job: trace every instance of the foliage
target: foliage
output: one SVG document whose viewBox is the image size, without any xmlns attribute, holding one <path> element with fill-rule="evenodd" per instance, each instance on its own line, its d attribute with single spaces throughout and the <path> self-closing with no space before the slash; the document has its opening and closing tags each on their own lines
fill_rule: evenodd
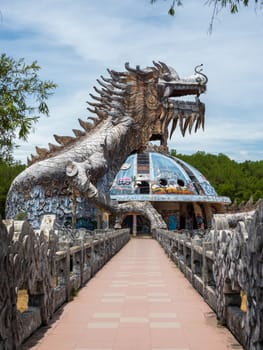
<svg viewBox="0 0 263 350">
<path fill-rule="evenodd" d="M 12 151 L 16 145 L 15 138 L 26 140 L 35 123 L 39 120 L 40 115 L 44 115 L 48 116 L 49 110 L 46 101 L 56 87 L 52 81 L 41 81 L 38 74 L 40 67 L 35 60 L 32 64 L 26 64 L 23 58 L 16 60 L 3 53 L 0 57 L 0 145 L 0 159 L 12 161 Z"/>
<path fill-rule="evenodd" d="M 188 155 L 176 154 L 176 150 L 172 150 L 171 155 L 175 156 L 187 162 L 199 170 L 208 180 L 215 189 L 219 195 L 230 197 L 232 201 L 236 200 L 238 204 L 243 201 L 247 202 L 252 195 L 255 203 L 259 198 L 263 198 L 263 161 L 246 161 L 242 163 L 238 163 L 223 154 L 214 155 L 203 152 L 198 152 L 192 155 Z"/>
<path fill-rule="evenodd" d="M 249 1 L 250 0 L 206 0 L 205 5 L 212 6 L 212 13 L 208 31 L 211 33 L 213 28 L 213 24 L 216 17 L 221 10 L 225 8 L 228 8 L 229 12 L 233 14 L 238 13 L 239 10 L 241 6 L 247 7 L 249 5 Z M 179 0 L 170 0 L 172 1 L 170 6 L 168 12 L 169 15 L 174 16 L 175 14 L 175 7 L 177 6 L 181 6 L 183 5 L 183 1 Z M 256 9 L 259 5 L 263 6 L 263 0 L 252 0 L 250 3 L 254 2 Z M 152 4 L 159 0 L 150 0 Z"/>
<path fill-rule="evenodd" d="M 238 12 L 241 5 L 242 6 L 247 7 L 249 4 L 249 0 L 208 0 L 204 3 L 207 5 L 212 6 L 215 13 L 217 13 L 224 8 L 229 8 L 230 13 L 234 13 L 233 14 Z M 175 6 L 181 6 L 183 5 L 183 1 L 179 0 L 172 0 L 172 2 L 168 12 L 170 15 L 174 16 L 175 12 Z M 263 0 L 253 0 L 255 4 L 256 7 L 258 4 L 263 5 Z M 158 1 L 159 0 L 151 0 L 151 4 L 152 4 Z"/>
<path fill-rule="evenodd" d="M 3 219 L 5 216 L 5 203 L 7 194 L 10 186 L 14 178 L 21 172 L 25 169 L 25 165 L 18 163 L 11 164 L 7 162 L 1 161 L 0 162 L 0 180 L 1 178 L 0 185 L 0 215 Z"/>
<path fill-rule="evenodd" d="M 182 6 L 182 1 L 178 0 L 173 0 L 169 9 L 168 12 L 169 15 L 174 16 L 175 14 L 175 6 Z M 158 0 L 151 0 L 151 2 L 152 4 L 156 2 Z"/>
</svg>

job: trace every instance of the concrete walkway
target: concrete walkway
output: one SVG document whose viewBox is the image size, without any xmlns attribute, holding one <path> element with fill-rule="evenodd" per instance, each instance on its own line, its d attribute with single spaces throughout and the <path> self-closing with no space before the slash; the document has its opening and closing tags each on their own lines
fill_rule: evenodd
<svg viewBox="0 0 263 350">
<path fill-rule="evenodd" d="M 210 350 L 243 349 L 228 330 L 218 325 L 214 314 L 177 268 L 167 257 L 157 242 L 152 239 L 137 239 L 132 240 L 82 289 L 74 300 L 65 306 L 51 326 L 46 329 L 42 329 L 30 339 L 23 349 L 50 350 L 54 349 L 73 350 Z"/>
</svg>

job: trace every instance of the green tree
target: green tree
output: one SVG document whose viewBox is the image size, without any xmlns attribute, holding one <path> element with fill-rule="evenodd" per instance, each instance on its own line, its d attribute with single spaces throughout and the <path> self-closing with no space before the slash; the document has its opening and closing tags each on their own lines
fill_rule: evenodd
<svg viewBox="0 0 263 350">
<path fill-rule="evenodd" d="M 26 140 L 34 125 L 42 115 L 48 116 L 49 110 L 46 101 L 53 92 L 57 85 L 51 81 L 42 81 L 39 77 L 38 72 L 40 68 L 36 61 L 30 64 L 26 64 L 23 58 L 16 60 L 3 53 L 0 57 L 0 160 L 13 161 L 12 153 L 16 144 L 16 139 Z"/>
<path fill-rule="evenodd" d="M 0 185 L 0 217 L 4 218 L 5 214 L 5 203 L 7 194 L 10 186 L 14 178 L 21 172 L 25 169 L 25 165 L 23 165 L 19 163 L 15 163 L 11 164 L 7 162 L 3 161 L 0 160 L 0 180 L 1 178 Z"/>
<path fill-rule="evenodd" d="M 223 154 L 214 155 L 199 151 L 194 154 L 190 155 L 177 154 L 176 150 L 171 150 L 171 155 L 179 158 L 190 164 L 200 171 L 208 180 L 215 189 L 219 195 L 230 197 L 232 201 L 236 200 L 238 204 L 242 202 L 247 202 L 252 195 L 255 203 L 259 198 L 263 198 L 263 161 L 246 161 L 242 163 L 238 163 Z"/>
</svg>

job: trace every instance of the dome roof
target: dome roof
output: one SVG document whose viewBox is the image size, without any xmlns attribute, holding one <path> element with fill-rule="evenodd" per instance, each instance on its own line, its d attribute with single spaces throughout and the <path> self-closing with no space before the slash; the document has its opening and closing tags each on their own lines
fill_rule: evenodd
<svg viewBox="0 0 263 350">
<path fill-rule="evenodd" d="M 229 197 L 219 197 L 214 189 L 206 178 L 196 169 L 187 163 L 177 158 L 155 152 L 147 152 L 130 155 L 122 166 L 115 179 L 110 192 L 111 198 L 121 201 L 138 200 L 161 201 L 193 201 L 230 203 Z"/>
</svg>

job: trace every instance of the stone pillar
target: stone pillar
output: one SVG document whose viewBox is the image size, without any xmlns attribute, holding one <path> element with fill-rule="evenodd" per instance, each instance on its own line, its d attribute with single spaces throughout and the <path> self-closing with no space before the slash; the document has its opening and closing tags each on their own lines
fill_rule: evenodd
<svg viewBox="0 0 263 350">
<path fill-rule="evenodd" d="M 109 227 L 109 214 L 107 212 L 103 212 L 102 217 L 102 228 L 104 229 L 108 229 Z"/>
<path fill-rule="evenodd" d="M 133 215 L 133 225 L 132 230 L 133 236 L 136 236 L 137 232 L 137 217 L 134 213 Z"/>
<path fill-rule="evenodd" d="M 205 203 L 203 205 L 205 210 L 206 220 L 206 228 L 211 229 L 212 225 L 212 221 L 213 213 L 212 209 L 211 204 Z"/>
<path fill-rule="evenodd" d="M 204 220 L 202 210 L 199 204 L 198 204 L 194 202 L 193 205 L 194 209 L 194 213 L 196 220 L 198 230 L 199 229 L 204 229 Z"/>
<path fill-rule="evenodd" d="M 97 222 L 97 229 L 101 229 L 101 225 L 102 221 L 101 214 L 100 210 L 97 210 L 96 218 Z"/>
</svg>

